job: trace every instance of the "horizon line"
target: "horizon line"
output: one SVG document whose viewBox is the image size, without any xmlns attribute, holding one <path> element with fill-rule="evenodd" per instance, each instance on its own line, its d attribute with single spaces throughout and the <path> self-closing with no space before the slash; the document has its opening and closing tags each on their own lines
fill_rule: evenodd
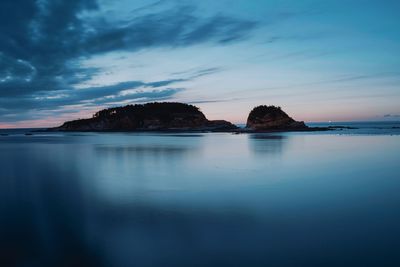
<svg viewBox="0 0 400 267">
<path fill-rule="evenodd" d="M 348 121 L 304 121 L 304 123 L 328 123 L 332 124 L 343 123 L 400 123 L 400 120 L 386 120 L 388 121 L 383 120 L 379 121 L 380 120 L 350 120 Z M 55 127 L 57 127 L 58 126 L 44 127 L 12 127 L 2 128 L 0 124 L 0 130 L 20 130 L 39 129 L 47 129 Z M 232 123 L 237 126 L 242 125 L 246 125 L 246 122 L 243 122 L 239 123 Z"/>
</svg>

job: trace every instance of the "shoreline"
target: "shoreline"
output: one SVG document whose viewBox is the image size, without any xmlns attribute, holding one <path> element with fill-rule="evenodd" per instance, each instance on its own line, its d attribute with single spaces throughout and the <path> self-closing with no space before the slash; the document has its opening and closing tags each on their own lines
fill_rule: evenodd
<svg viewBox="0 0 400 267">
<path fill-rule="evenodd" d="M 349 129 L 344 126 L 338 126 L 336 127 L 310 127 L 302 129 L 279 129 L 257 130 L 243 128 L 228 130 L 223 130 L 201 129 L 156 129 L 152 130 L 148 129 L 126 130 L 63 130 L 51 128 L 47 129 L 35 130 L 29 132 L 38 133 L 43 132 L 58 132 L 85 133 L 91 133 L 89 132 L 98 133 L 231 133 L 235 134 L 258 133 L 265 133 L 288 132 L 307 132 L 328 131 L 342 129 Z M 353 129 L 358 129 L 356 128 L 350 128 Z"/>
</svg>

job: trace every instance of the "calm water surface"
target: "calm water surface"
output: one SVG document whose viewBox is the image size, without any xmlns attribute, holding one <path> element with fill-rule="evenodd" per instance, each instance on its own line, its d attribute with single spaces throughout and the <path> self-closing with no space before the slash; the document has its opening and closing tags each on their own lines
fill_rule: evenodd
<svg viewBox="0 0 400 267">
<path fill-rule="evenodd" d="M 395 132 L 380 134 L 297 133 L 287 134 L 129 134 L 109 133 L 65 134 L 59 133 L 26 135 L 16 132 L 0 137 L 0 266 L 239 266 L 400 266 L 400 136 Z"/>
</svg>

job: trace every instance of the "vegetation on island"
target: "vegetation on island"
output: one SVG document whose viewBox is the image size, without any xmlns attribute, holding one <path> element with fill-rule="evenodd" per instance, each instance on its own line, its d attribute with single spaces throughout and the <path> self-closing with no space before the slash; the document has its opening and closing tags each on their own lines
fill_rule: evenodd
<svg viewBox="0 0 400 267">
<path fill-rule="evenodd" d="M 181 103 L 177 102 L 153 102 L 151 103 L 141 104 L 129 105 L 122 107 L 117 107 L 105 109 L 97 112 L 93 115 L 93 119 L 102 119 L 106 118 L 111 119 L 115 119 L 122 118 L 128 116 L 134 116 L 138 120 L 150 117 L 156 117 L 162 120 L 170 120 L 174 118 L 174 114 L 195 114 L 204 116 L 198 107 L 188 104 Z"/>
<path fill-rule="evenodd" d="M 272 105 L 266 106 L 268 105 L 261 105 L 252 109 L 248 117 L 249 120 L 252 120 L 263 117 L 264 116 L 267 114 L 272 117 L 275 118 L 279 116 L 285 115 L 288 116 L 284 111 L 282 111 L 281 107 Z"/>
</svg>

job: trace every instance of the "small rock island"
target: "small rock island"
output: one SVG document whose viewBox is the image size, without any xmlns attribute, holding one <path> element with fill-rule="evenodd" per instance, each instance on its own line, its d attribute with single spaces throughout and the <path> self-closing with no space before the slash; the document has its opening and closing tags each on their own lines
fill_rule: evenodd
<svg viewBox="0 0 400 267">
<path fill-rule="evenodd" d="M 272 106 L 261 105 L 254 108 L 250 113 L 247 120 L 246 128 L 250 130 L 257 131 L 261 131 L 282 130 L 286 131 L 295 130 L 309 130 L 310 128 L 306 126 L 304 122 L 296 121 L 283 111 L 280 107 Z"/>
<path fill-rule="evenodd" d="M 231 131 L 239 128 L 228 121 L 220 120 L 208 120 L 198 107 L 189 104 L 179 103 L 164 102 L 162 103 L 153 103 L 130 105 L 122 107 L 111 108 L 102 110 L 94 114 L 92 118 L 88 119 L 82 119 L 66 122 L 59 127 L 50 129 L 56 131 Z"/>
</svg>

